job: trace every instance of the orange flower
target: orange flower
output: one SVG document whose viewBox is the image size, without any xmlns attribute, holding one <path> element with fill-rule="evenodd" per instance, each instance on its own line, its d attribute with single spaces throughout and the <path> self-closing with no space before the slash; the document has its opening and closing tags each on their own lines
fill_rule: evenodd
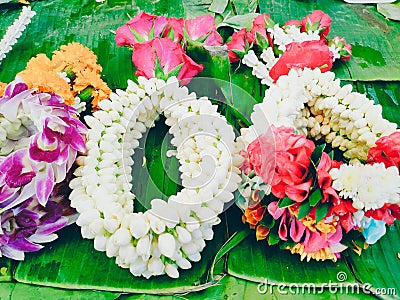
<svg viewBox="0 0 400 300">
<path fill-rule="evenodd" d="M 74 103 L 74 96 L 72 92 L 68 83 L 63 79 L 54 71 L 30 70 L 25 70 L 17 74 L 21 76 L 29 88 L 37 88 L 39 92 L 55 93 L 63 98 L 66 104 L 70 105 Z"/>
<path fill-rule="evenodd" d="M 0 97 L 4 95 L 4 92 L 7 85 L 6 83 L 0 82 Z"/>
<path fill-rule="evenodd" d="M 264 217 L 266 211 L 266 207 L 262 206 L 259 202 L 258 204 L 252 207 L 248 207 L 245 211 L 243 217 L 242 215 L 242 220 L 244 223 L 246 222 L 253 226 L 257 225 L 260 220 Z"/>
<path fill-rule="evenodd" d="M 71 66 L 74 73 L 77 73 L 86 69 L 92 70 L 98 73 L 101 72 L 102 68 L 101 66 L 97 64 L 97 56 L 88 48 L 76 42 L 72 42 L 67 45 L 62 45 L 60 48 L 61 50 L 53 52 L 52 60 L 53 68 L 61 73 L 67 66 Z"/>
<path fill-rule="evenodd" d="M 257 241 L 262 240 L 264 240 L 268 235 L 270 231 L 270 229 L 263 225 L 257 225 L 256 230 L 256 237 Z"/>
<path fill-rule="evenodd" d="M 76 73 L 76 78 L 74 81 L 73 90 L 78 94 L 88 87 L 91 87 L 95 90 L 91 92 L 93 97 L 92 104 L 93 108 L 97 108 L 99 100 L 100 101 L 108 98 L 111 92 L 111 90 L 96 71 L 90 69 L 86 69 Z"/>
<path fill-rule="evenodd" d="M 53 71 L 52 63 L 50 59 L 44 54 L 38 54 L 37 56 L 30 59 L 25 69 L 28 70 L 35 71 L 39 70 L 46 71 Z"/>
</svg>

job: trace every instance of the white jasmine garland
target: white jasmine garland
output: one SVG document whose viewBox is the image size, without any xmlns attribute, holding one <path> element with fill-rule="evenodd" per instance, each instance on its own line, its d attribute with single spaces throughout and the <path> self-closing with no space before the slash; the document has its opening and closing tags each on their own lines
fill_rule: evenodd
<svg viewBox="0 0 400 300">
<path fill-rule="evenodd" d="M 320 36 L 318 31 L 312 32 L 313 31 L 307 32 L 301 32 L 299 27 L 294 25 L 287 25 L 282 28 L 279 24 L 275 24 L 273 28 L 268 28 L 267 31 L 271 34 L 271 38 L 274 40 L 274 44 L 278 46 L 278 49 L 284 52 L 286 49 L 286 45 L 287 45 L 293 42 L 297 42 L 300 43 L 305 41 L 320 40 Z"/>
<path fill-rule="evenodd" d="M 130 80 L 126 91 L 118 90 L 110 95 L 110 99 L 99 102 L 100 110 L 85 119 L 90 128 L 87 137 L 87 154 L 77 159 L 79 166 L 75 172 L 76 178 L 71 181 L 70 185 L 73 190 L 70 196 L 71 204 L 81 214 L 76 223 L 81 227 L 83 237 L 93 239 L 96 250 L 107 252 L 107 256 L 116 258 L 116 263 L 123 268 L 129 268 L 132 275 L 148 277 L 165 274 L 174 278 L 179 277 L 178 268 L 187 269 L 191 267 L 190 261 L 198 261 L 201 257 L 200 253 L 205 246 L 205 241 L 213 238 L 212 226 L 220 222 L 218 215 L 222 212 L 224 203 L 231 201 L 240 181 L 239 169 L 242 159 L 236 149 L 233 129 L 217 111 L 217 107 L 205 97 L 197 99 L 195 93 L 189 94 L 187 87 L 179 87 L 177 78 L 169 78 L 167 82 L 157 79 L 147 79 L 139 76 L 137 85 Z M 139 145 L 138 141 L 149 127 L 154 126 L 154 121 L 160 113 L 164 114 L 173 138 L 170 143 L 177 148 L 168 154 L 176 155 L 180 163 L 183 189 L 176 195 L 171 196 L 167 201 L 155 199 L 151 202 L 151 209 L 143 213 L 133 213 L 132 179 L 131 172 L 133 163 L 132 156 Z"/>
<path fill-rule="evenodd" d="M 333 180 L 332 187 L 339 192 L 339 196 L 351 199 L 355 208 L 360 210 L 363 209 L 366 211 L 372 209 L 378 209 L 382 207 L 387 203 L 392 204 L 400 204 L 400 178 L 398 169 L 394 166 L 387 168 L 386 169 L 383 163 L 378 163 L 371 165 L 341 165 L 339 169 L 335 168 L 330 171 Z"/>
<path fill-rule="evenodd" d="M 31 19 L 37 14 L 28 6 L 24 6 L 18 18 L 14 20 L 13 24 L 9 27 L 3 37 L 0 41 L 0 63 L 6 56 L 6 54 L 12 50 L 12 46 L 17 42 L 17 40 L 22 34 L 26 27 L 31 21 Z"/>
</svg>

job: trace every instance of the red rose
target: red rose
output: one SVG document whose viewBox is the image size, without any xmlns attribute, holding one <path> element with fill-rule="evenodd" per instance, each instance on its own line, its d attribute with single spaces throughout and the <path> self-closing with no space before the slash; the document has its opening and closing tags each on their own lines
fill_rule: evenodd
<svg viewBox="0 0 400 300">
<path fill-rule="evenodd" d="M 292 43 L 286 46 L 286 51 L 281 56 L 277 62 L 268 73 L 275 82 L 280 76 L 288 74 L 291 68 L 298 68 L 303 69 L 307 67 L 313 69 L 320 68 L 322 72 L 327 72 L 332 68 L 333 56 L 328 47 L 323 41 L 319 40 L 320 41 L 307 41 L 300 43 Z"/>
<path fill-rule="evenodd" d="M 368 153 L 367 162 L 372 164 L 375 163 L 384 163 L 386 167 L 395 166 L 400 170 L 400 132 L 395 132 L 390 135 L 379 138 L 376 142 L 376 146 L 369 149 Z"/>
<path fill-rule="evenodd" d="M 203 66 L 196 63 L 188 56 L 185 53 L 180 45 L 167 38 L 155 38 L 150 41 L 143 43 L 134 44 L 134 50 L 132 56 L 132 61 L 137 68 L 136 75 L 139 76 L 144 76 L 147 78 L 153 78 L 155 77 L 165 79 L 170 76 L 176 75 L 171 73 L 173 70 L 180 67 L 177 77 L 184 84 L 186 84 L 196 75 L 203 70 Z M 155 68 L 159 66 L 160 69 Z"/>
<path fill-rule="evenodd" d="M 189 39 L 204 42 L 205 45 L 214 46 L 222 45 L 222 38 L 216 30 L 215 21 L 213 16 L 209 14 L 204 15 L 192 19 L 185 20 L 184 25 L 185 30 Z"/>
<path fill-rule="evenodd" d="M 236 62 L 240 60 L 240 57 L 236 54 L 239 53 L 244 54 L 246 50 L 246 48 L 247 40 L 246 42 L 247 34 L 245 27 L 239 31 L 233 33 L 231 40 L 227 43 L 228 51 L 228 56 L 231 63 Z"/>
<path fill-rule="evenodd" d="M 164 30 L 168 22 L 166 18 L 162 16 L 157 16 L 149 14 L 142 12 L 129 21 L 124 25 L 117 29 L 115 38 L 117 45 L 122 46 L 132 46 L 139 42 L 147 41 L 155 37 L 159 37 Z M 150 35 L 154 34 L 154 36 Z"/>
<path fill-rule="evenodd" d="M 321 37 L 326 37 L 330 31 L 331 19 L 327 14 L 320 10 L 315 10 L 309 15 L 302 19 L 302 25 L 301 30 L 305 32 L 318 30 L 320 31 Z"/>
</svg>

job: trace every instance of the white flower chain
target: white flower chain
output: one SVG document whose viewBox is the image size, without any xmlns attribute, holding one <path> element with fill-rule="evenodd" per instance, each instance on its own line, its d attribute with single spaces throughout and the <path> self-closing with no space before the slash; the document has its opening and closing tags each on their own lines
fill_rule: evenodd
<svg viewBox="0 0 400 300">
<path fill-rule="evenodd" d="M 8 28 L 5 34 L 0 42 L 0 63 L 6 56 L 6 54 L 12 50 L 12 46 L 17 42 L 17 40 L 22 34 L 26 27 L 31 21 L 31 19 L 37 14 L 28 7 L 24 6 L 18 18 L 14 20 L 13 24 Z"/>
<path fill-rule="evenodd" d="M 376 140 L 380 137 L 389 135 L 396 131 L 397 125 L 388 121 L 382 117 L 382 106 L 374 104 L 373 100 L 369 100 L 365 95 L 352 91 L 352 85 L 340 86 L 340 79 L 335 79 L 335 75 L 332 71 L 323 73 L 317 68 L 313 70 L 307 68 L 303 70 L 292 69 L 288 75 L 281 76 L 266 92 L 262 103 L 255 105 L 253 114 L 251 118 L 257 133 L 265 129 L 265 122 L 279 126 L 293 127 L 299 133 L 303 133 L 318 140 L 324 138 L 327 143 L 331 143 L 333 147 L 337 147 L 344 152 L 344 156 L 350 159 L 366 159 L 369 148 L 375 145 Z"/>
<path fill-rule="evenodd" d="M 268 28 L 268 32 L 270 33 L 275 45 L 277 45 L 279 50 L 284 51 L 286 50 L 286 45 L 287 45 L 293 42 L 297 42 L 300 43 L 306 41 L 320 40 L 320 36 L 318 31 L 301 32 L 299 27 L 295 25 L 287 25 L 282 28 L 276 23 L 273 28 Z"/>
<path fill-rule="evenodd" d="M 108 257 L 116 257 L 116 263 L 123 268 L 129 268 L 132 275 L 148 277 L 165 274 L 174 278 L 179 277 L 178 267 L 182 269 L 191 269 L 191 262 L 200 261 L 200 253 L 205 246 L 205 241 L 213 238 L 212 226 L 219 223 L 218 215 L 223 211 L 224 204 L 233 199 L 233 193 L 240 182 L 239 169 L 242 159 L 235 148 L 233 129 L 217 111 L 217 107 L 204 97 L 197 100 L 195 94 L 189 94 L 187 87 L 179 87 L 177 78 L 170 78 L 167 82 L 153 78 L 149 80 L 139 76 L 138 85 L 129 80 L 127 91 L 118 90 L 110 96 L 111 101 L 105 100 L 98 103 L 101 109 L 85 119 L 90 128 L 87 137 L 87 155 L 79 157 L 77 161 L 80 165 L 75 173 L 77 177 L 71 181 L 71 204 L 81 214 L 77 221 L 84 238 L 94 239 L 95 250 L 105 251 Z M 176 195 L 171 196 L 166 202 L 159 199 L 152 200 L 151 209 L 143 213 L 133 213 L 132 180 L 139 180 L 131 176 L 133 162 L 132 157 L 142 135 L 148 128 L 154 125 L 154 120 L 160 113 L 164 114 L 173 136 L 171 142 L 176 148 L 175 155 L 179 159 L 183 190 Z"/>
</svg>

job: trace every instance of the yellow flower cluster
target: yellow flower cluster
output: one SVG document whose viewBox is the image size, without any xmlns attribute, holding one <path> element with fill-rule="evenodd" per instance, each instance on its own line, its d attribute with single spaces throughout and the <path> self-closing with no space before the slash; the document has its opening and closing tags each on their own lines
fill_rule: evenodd
<svg viewBox="0 0 400 300">
<path fill-rule="evenodd" d="M 29 88 L 38 88 L 39 92 L 53 92 L 64 98 L 66 104 L 72 105 L 75 99 L 84 89 L 89 89 L 92 101 L 92 106 L 95 110 L 98 106 L 98 102 L 109 97 L 111 90 L 101 78 L 100 74 L 102 67 L 97 64 L 97 57 L 90 49 L 78 43 L 74 42 L 67 45 L 61 46 L 60 50 L 54 52 L 51 60 L 44 54 L 40 54 L 30 60 L 24 70 L 18 74 L 25 81 Z"/>
<path fill-rule="evenodd" d="M 294 246 L 295 247 L 289 248 L 290 247 L 286 248 L 291 251 L 292 254 L 296 254 L 294 253 L 300 254 L 302 262 L 306 257 L 308 262 L 312 259 L 319 261 L 320 260 L 322 261 L 327 260 L 331 260 L 336 263 L 337 259 L 337 258 L 335 254 L 331 252 L 330 248 L 328 247 L 323 248 L 313 253 L 308 253 L 304 251 L 305 246 L 303 244 L 299 243 Z"/>
</svg>

